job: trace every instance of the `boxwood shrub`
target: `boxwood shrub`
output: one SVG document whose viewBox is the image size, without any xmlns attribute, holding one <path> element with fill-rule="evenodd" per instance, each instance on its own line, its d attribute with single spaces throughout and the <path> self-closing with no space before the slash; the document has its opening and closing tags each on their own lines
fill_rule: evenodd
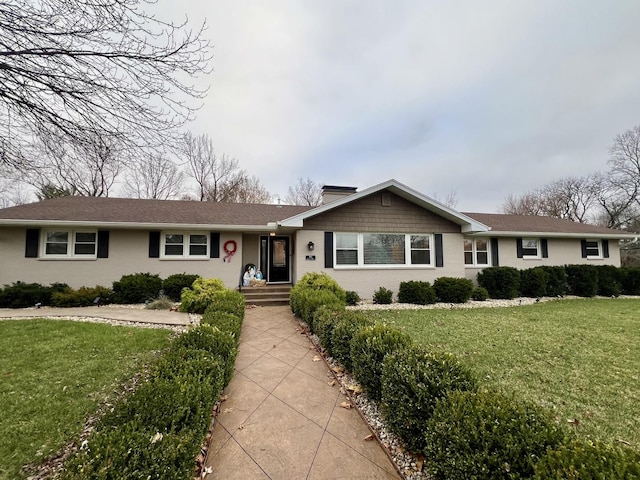
<svg viewBox="0 0 640 480">
<path fill-rule="evenodd" d="M 380 401 L 382 392 L 382 366 L 385 355 L 406 347 L 412 343 L 409 335 L 386 325 L 375 325 L 359 330 L 352 339 L 350 352 L 354 375 L 371 399 Z"/>
<path fill-rule="evenodd" d="M 545 295 L 551 297 L 561 297 L 566 295 L 567 291 L 567 278 L 565 270 L 563 266 L 542 266 L 538 268 L 542 268 L 549 276 L 546 286 Z"/>
<path fill-rule="evenodd" d="M 144 273 L 136 273 L 122 276 L 120 280 L 113 282 L 112 287 L 113 293 L 112 302 L 119 304 L 127 304 L 142 303 L 152 300 L 158 296 L 162 287 L 162 281 L 158 274 Z"/>
<path fill-rule="evenodd" d="M 479 285 L 485 288 L 488 292 L 490 297 L 496 299 L 512 299 L 518 297 L 520 293 L 520 273 L 516 268 L 510 267 L 489 267 L 478 273 L 477 277 Z"/>
<path fill-rule="evenodd" d="M 568 265 L 564 267 L 567 275 L 568 293 L 572 295 L 583 297 L 592 297 L 596 295 L 598 291 L 598 269 L 593 265 Z"/>
<path fill-rule="evenodd" d="M 475 287 L 473 291 L 471 296 L 472 300 L 477 301 L 485 301 L 489 298 L 489 294 L 487 290 L 483 287 Z"/>
<path fill-rule="evenodd" d="M 220 292 L 227 290 L 222 280 L 215 278 L 205 279 L 201 277 L 194 281 L 190 288 L 183 289 L 181 296 L 181 300 L 180 311 L 185 312 L 202 314 Z"/>
<path fill-rule="evenodd" d="M 222 331 L 232 334 L 236 342 L 239 343 L 242 325 L 242 319 L 235 315 L 230 313 L 210 308 L 207 308 L 200 321 L 201 325 L 210 325 L 218 328 Z"/>
<path fill-rule="evenodd" d="M 435 479 L 464 480 L 471 478 L 480 480 L 507 479 L 524 479 L 533 476 L 535 462 L 546 453 L 547 448 L 556 448 L 563 440 L 563 433 L 544 411 L 534 405 L 491 391 L 475 392 L 454 392 L 438 402 L 431 418 L 425 425 L 425 447 L 423 451 L 428 461 L 427 469 Z"/>
<path fill-rule="evenodd" d="M 547 291 L 547 287 L 550 277 L 550 275 L 543 267 L 539 266 L 520 271 L 520 292 L 522 296 L 532 298 L 545 296 Z"/>
<path fill-rule="evenodd" d="M 405 349 L 400 349 L 386 355 L 383 362 L 382 377 L 382 390 L 381 409 L 390 429 L 398 435 L 411 450 L 418 452 L 425 447 L 424 425 L 431 418 L 437 401 L 454 391 L 475 391 L 477 383 L 475 375 L 452 354 L 431 351 L 427 346 L 413 345 Z"/>
<path fill-rule="evenodd" d="M 298 316 L 305 322 L 308 324 L 313 332 L 313 316 L 316 310 L 323 306 L 327 306 L 334 310 L 343 309 L 345 305 L 344 301 L 340 300 L 331 290 L 304 290 L 298 295 L 299 301 L 298 307 L 299 311 Z"/>
<path fill-rule="evenodd" d="M 195 280 L 196 280 L 200 277 L 195 274 L 180 273 L 182 274 L 173 274 L 162 281 L 162 289 L 164 290 L 164 294 L 174 301 L 180 301 L 183 288 L 190 288 Z"/>
<path fill-rule="evenodd" d="M 353 365 L 351 359 L 351 341 L 355 335 L 360 329 L 374 325 L 374 321 L 369 318 L 362 312 L 346 310 L 339 313 L 338 317 L 334 326 L 331 339 L 332 345 L 332 353 L 335 359 L 339 362 L 349 371 L 353 370 Z"/>
<path fill-rule="evenodd" d="M 337 309 L 330 306 L 322 306 L 314 312 L 313 319 L 313 329 L 327 353 L 333 357 L 332 339 L 334 328 L 344 309 Z"/>
<path fill-rule="evenodd" d="M 373 299 L 373 304 L 391 304 L 393 301 L 393 292 L 386 288 L 381 286 L 374 292 Z"/>
<path fill-rule="evenodd" d="M 224 289 L 216 292 L 210 300 L 206 310 L 215 310 L 219 312 L 224 312 L 232 314 L 243 320 L 245 315 L 245 309 L 246 305 L 245 298 L 239 291 L 228 289 Z"/>
<path fill-rule="evenodd" d="M 473 282 L 470 280 L 465 278 L 443 277 L 439 277 L 434 282 L 433 287 L 438 301 L 449 303 L 466 303 L 471 297 L 474 287 Z"/>
<path fill-rule="evenodd" d="M 294 285 L 290 292 L 290 305 L 294 314 L 301 318 L 301 307 L 299 303 L 300 297 L 305 291 L 330 291 L 341 303 L 346 304 L 346 292 L 336 281 L 325 273 L 309 272 L 302 276 L 300 280 Z"/>
<path fill-rule="evenodd" d="M 539 460 L 535 465 L 535 480 L 560 480 L 569 479 L 592 480 L 625 480 L 640 479 L 640 454 L 628 448 L 624 448 L 597 442 L 575 440 L 563 444 L 554 449 L 550 449 Z"/>
<path fill-rule="evenodd" d="M 430 283 L 425 281 L 406 281 L 400 283 L 398 294 L 398 302 L 405 303 L 423 305 L 432 304 L 436 303 L 436 294 Z"/>
</svg>

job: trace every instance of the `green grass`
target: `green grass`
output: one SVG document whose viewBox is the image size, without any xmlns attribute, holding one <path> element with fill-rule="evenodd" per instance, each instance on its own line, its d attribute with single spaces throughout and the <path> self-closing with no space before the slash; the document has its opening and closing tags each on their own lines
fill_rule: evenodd
<svg viewBox="0 0 640 480">
<path fill-rule="evenodd" d="M 415 342 L 429 345 L 435 349 L 455 353 L 476 371 L 481 382 L 518 395 L 554 411 L 558 419 L 576 429 L 579 435 L 616 443 L 627 442 L 640 451 L 640 319 L 640 299 L 581 299 L 556 301 L 520 307 L 438 310 L 369 311 L 377 321 L 386 321 L 399 327 L 411 335 Z M 568 421 L 578 419 L 578 427 Z"/>
<path fill-rule="evenodd" d="M 66 443 L 77 438 L 81 432 L 86 418 L 97 410 L 98 405 L 114 395 L 114 388 L 134 375 L 157 351 L 168 345 L 171 332 L 163 329 L 149 329 L 111 326 L 103 324 L 37 319 L 0 321 L 0 440 L 0 480 L 21 478 L 20 467 L 25 464 L 39 461 L 56 452 Z"/>
</svg>

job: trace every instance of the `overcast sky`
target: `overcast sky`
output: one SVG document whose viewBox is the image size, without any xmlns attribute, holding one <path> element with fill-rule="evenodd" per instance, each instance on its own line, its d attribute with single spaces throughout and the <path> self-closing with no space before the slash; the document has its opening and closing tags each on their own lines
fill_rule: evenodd
<svg viewBox="0 0 640 480">
<path fill-rule="evenodd" d="M 300 176 L 320 183 L 365 188 L 393 178 L 427 195 L 443 198 L 452 191 L 457 194 L 457 210 L 497 212 L 508 194 L 520 194 L 561 177 L 606 170 L 609 149 L 615 136 L 640 122 L 640 0 L 572 0 L 464 1 L 234 0 L 159 0 L 158 6 L 177 19 L 186 13 L 194 24 L 206 17 L 214 53 L 210 92 L 190 131 L 210 134 L 218 152 L 236 156 L 241 167 L 258 176 L 269 192 L 283 197 Z"/>
</svg>

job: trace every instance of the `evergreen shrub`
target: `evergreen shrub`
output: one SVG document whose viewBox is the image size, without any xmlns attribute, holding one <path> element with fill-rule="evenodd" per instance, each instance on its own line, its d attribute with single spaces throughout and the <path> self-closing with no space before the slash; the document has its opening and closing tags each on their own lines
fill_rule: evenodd
<svg viewBox="0 0 640 480">
<path fill-rule="evenodd" d="M 391 304 L 393 301 L 393 292 L 386 288 L 381 286 L 374 292 L 373 299 L 373 304 Z"/>
<path fill-rule="evenodd" d="M 210 304 L 214 301 L 215 297 L 223 291 L 227 290 L 222 280 L 215 278 L 205 279 L 200 277 L 195 280 L 190 288 L 186 288 L 182 290 L 181 299 L 180 311 L 185 312 L 202 314 Z"/>
<path fill-rule="evenodd" d="M 498 299 L 512 299 L 518 297 L 520 293 L 520 273 L 516 268 L 510 267 L 489 267 L 478 273 L 477 277 L 479 285 L 487 290 L 491 298 Z"/>
<path fill-rule="evenodd" d="M 430 283 L 425 281 L 406 281 L 400 283 L 398 294 L 398 303 L 404 303 L 422 305 L 432 304 L 436 303 L 436 294 Z"/>
<path fill-rule="evenodd" d="M 384 325 L 375 325 L 359 330 L 352 339 L 350 353 L 353 370 L 353 374 L 371 399 L 380 401 L 382 393 L 382 367 L 385 356 L 400 349 L 405 348 L 411 344 L 411 338 L 406 334 L 395 328 Z"/>
<path fill-rule="evenodd" d="M 627 295 L 640 295 L 640 267 L 625 267 L 620 269 L 621 287 L 621 293 Z"/>
<path fill-rule="evenodd" d="M 471 297 L 474 287 L 473 282 L 470 280 L 465 278 L 443 277 L 439 277 L 434 282 L 433 287 L 438 301 L 448 303 L 466 303 Z"/>
<path fill-rule="evenodd" d="M 117 281 L 113 282 L 112 286 L 113 294 L 112 299 L 113 303 L 122 304 L 129 304 L 142 303 L 153 300 L 159 295 L 162 288 L 162 281 L 158 274 L 144 273 L 136 273 L 129 275 L 124 275 Z"/>
<path fill-rule="evenodd" d="M 579 264 L 577 265 L 566 265 L 565 270 L 567 275 L 568 293 L 572 295 L 583 297 L 592 297 L 596 295 L 598 291 L 598 269 L 593 265 L 589 265 Z"/>
<path fill-rule="evenodd" d="M 550 275 L 542 266 L 521 270 L 520 273 L 520 292 L 522 296 L 531 298 L 542 297 L 547 294 L 547 286 L 550 279 Z"/>
<path fill-rule="evenodd" d="M 339 362 L 350 372 L 353 368 L 351 357 L 351 341 L 355 335 L 360 329 L 374 325 L 374 321 L 369 318 L 362 312 L 356 311 L 346 310 L 339 313 L 334 326 L 331 339 L 333 356 Z"/>
<path fill-rule="evenodd" d="M 567 275 L 563 266 L 542 266 L 538 268 L 542 268 L 549 276 L 546 286 L 546 290 L 545 295 L 549 297 L 564 297 L 567 293 Z"/>
<path fill-rule="evenodd" d="M 489 298 L 489 294 L 487 290 L 485 288 L 481 287 L 475 287 L 473 291 L 471 296 L 472 300 L 477 301 L 485 301 Z"/>
<path fill-rule="evenodd" d="M 164 294 L 174 301 L 180 301 L 183 288 L 190 288 L 195 280 L 196 280 L 200 277 L 195 274 L 180 273 L 182 274 L 173 274 L 162 281 L 162 289 L 164 290 Z"/>
<path fill-rule="evenodd" d="M 596 267 L 598 278 L 598 288 L 597 295 L 608 297 L 616 297 L 620 295 L 622 290 L 621 281 L 621 269 L 611 265 L 601 265 Z"/>
</svg>

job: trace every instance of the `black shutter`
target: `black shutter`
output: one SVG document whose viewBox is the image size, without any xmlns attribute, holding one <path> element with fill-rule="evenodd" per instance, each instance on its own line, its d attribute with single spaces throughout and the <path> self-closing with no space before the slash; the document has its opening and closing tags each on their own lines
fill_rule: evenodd
<svg viewBox="0 0 640 480">
<path fill-rule="evenodd" d="M 548 243 L 547 239 L 541 239 L 541 248 L 542 258 L 548 258 Z"/>
<path fill-rule="evenodd" d="M 602 241 L 603 258 L 609 258 L 609 244 L 608 240 L 604 239 Z"/>
<path fill-rule="evenodd" d="M 523 258 L 523 242 L 522 238 L 516 238 L 517 258 Z"/>
<path fill-rule="evenodd" d="M 149 258 L 160 258 L 160 232 L 156 231 L 149 231 Z"/>
<path fill-rule="evenodd" d="M 324 268 L 333 268 L 333 232 L 324 232 Z"/>
<path fill-rule="evenodd" d="M 581 250 L 582 258 L 587 258 L 588 254 L 587 253 L 587 241 L 583 239 L 582 241 L 581 239 Z"/>
<path fill-rule="evenodd" d="M 220 233 L 218 232 L 211 232 L 210 235 L 210 258 L 220 258 Z"/>
<path fill-rule="evenodd" d="M 109 237 L 110 231 L 99 230 L 97 236 L 97 258 L 108 258 L 109 254 Z"/>
<path fill-rule="evenodd" d="M 37 258 L 38 256 L 39 237 L 40 229 L 27 229 L 26 232 L 25 253 L 25 257 L 30 258 Z"/>
<path fill-rule="evenodd" d="M 499 266 L 499 261 L 498 242 L 498 238 L 493 237 L 495 238 L 491 238 L 491 252 L 492 266 Z"/>
<path fill-rule="evenodd" d="M 443 250 L 443 234 L 435 234 L 435 249 L 436 267 L 444 267 Z"/>
</svg>

